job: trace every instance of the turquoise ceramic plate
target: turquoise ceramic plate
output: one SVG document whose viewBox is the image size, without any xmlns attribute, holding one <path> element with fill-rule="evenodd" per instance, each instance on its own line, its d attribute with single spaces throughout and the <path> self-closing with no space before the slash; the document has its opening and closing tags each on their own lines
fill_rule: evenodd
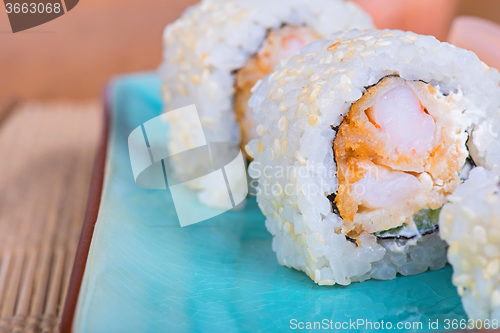
<svg viewBox="0 0 500 333">
<path fill-rule="evenodd" d="M 438 322 L 440 329 L 446 329 L 448 321 L 465 319 L 460 299 L 451 283 L 452 269 L 448 266 L 441 270 L 408 277 L 400 276 L 390 281 L 372 280 L 347 286 L 322 287 L 314 284 L 305 274 L 279 265 L 271 248 L 271 235 L 265 230 L 264 219 L 252 197 L 243 211 L 230 211 L 201 223 L 181 228 L 168 190 L 146 190 L 138 187 L 134 182 L 128 153 L 127 140 L 129 133 L 144 122 L 160 114 L 162 108 L 159 79 L 153 74 L 140 74 L 118 78 L 112 83 L 109 91 L 111 104 L 111 125 L 104 185 L 100 209 L 91 245 L 73 326 L 75 332 L 103 333 L 118 332 L 276 332 L 287 331 L 319 321 L 325 330 L 327 321 L 333 332 L 342 325 L 353 331 L 371 331 L 369 323 L 355 327 L 349 323 L 363 321 L 395 328 L 398 322 L 421 323 L 423 331 L 430 331 L 429 324 Z"/>
</svg>

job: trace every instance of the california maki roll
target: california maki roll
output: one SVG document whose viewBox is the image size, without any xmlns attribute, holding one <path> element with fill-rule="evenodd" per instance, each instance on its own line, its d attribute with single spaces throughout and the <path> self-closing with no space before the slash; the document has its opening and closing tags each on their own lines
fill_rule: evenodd
<svg viewBox="0 0 500 333">
<path fill-rule="evenodd" d="M 164 46 L 163 63 L 160 70 L 163 84 L 163 95 L 167 112 L 192 104 L 196 105 L 207 142 L 227 142 L 233 144 L 234 149 L 243 148 L 250 139 L 257 137 L 256 124 L 252 118 L 248 103 L 252 88 L 257 82 L 273 71 L 275 66 L 283 59 L 298 53 L 302 47 L 320 38 L 324 38 L 337 31 L 354 28 L 372 28 L 371 18 L 354 3 L 341 0 L 204 0 L 186 11 L 180 19 L 166 27 L 163 40 Z M 188 139 L 191 128 L 199 124 L 198 119 L 179 117 L 171 120 L 168 145 L 172 154 L 192 148 L 192 142 Z M 209 161 L 201 159 L 193 160 L 177 159 L 173 167 L 180 174 L 188 172 L 196 176 Z M 217 206 L 218 200 L 215 194 L 212 200 L 205 200 L 205 204 Z M 207 186 L 191 182 L 200 190 Z M 234 154 L 229 147 L 227 155 Z"/>
<path fill-rule="evenodd" d="M 447 199 L 468 175 L 468 171 L 477 164 L 491 168 L 499 160 L 491 129 L 499 124 L 490 121 L 499 115 L 500 97 L 498 71 L 487 66 L 473 53 L 439 41 L 433 37 L 395 30 L 354 30 L 335 34 L 331 38 L 317 41 L 307 46 L 297 55 L 281 62 L 276 68 L 257 88 L 250 101 L 260 138 L 250 141 L 245 150 L 254 159 L 248 170 L 257 185 L 257 201 L 266 218 L 266 227 L 273 236 L 273 248 L 280 264 L 303 271 L 320 285 L 347 284 L 372 278 L 393 279 L 397 273 L 409 275 L 443 267 L 446 262 L 446 244 L 439 236 L 439 213 Z"/>
</svg>

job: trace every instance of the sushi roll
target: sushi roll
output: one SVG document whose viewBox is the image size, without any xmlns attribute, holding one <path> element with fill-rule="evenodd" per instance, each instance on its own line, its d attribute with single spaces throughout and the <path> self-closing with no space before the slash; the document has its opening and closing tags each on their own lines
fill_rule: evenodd
<svg viewBox="0 0 500 333">
<path fill-rule="evenodd" d="M 260 138 L 252 140 L 245 149 L 254 159 L 248 168 L 259 206 L 266 217 L 266 227 L 274 237 L 272 245 L 280 264 L 306 272 L 319 285 L 347 284 L 368 279 L 393 279 L 397 273 L 408 275 L 441 268 L 446 264 L 446 243 L 440 239 L 438 220 L 440 209 L 475 164 L 491 168 L 498 163 L 498 150 L 493 138 L 500 105 L 499 73 L 485 64 L 473 53 L 439 41 L 433 37 L 395 30 L 355 30 L 333 34 L 331 39 L 319 40 L 303 48 L 300 54 L 283 61 L 256 89 L 250 100 Z"/>
<path fill-rule="evenodd" d="M 448 260 L 453 267 L 453 283 L 457 288 L 462 300 L 463 306 L 469 318 L 482 324 L 487 328 L 486 323 L 492 328 L 493 320 L 496 320 L 497 327 L 500 320 L 500 195 L 499 172 L 493 172 L 480 167 L 471 170 L 469 179 L 455 190 L 452 196 L 448 196 L 448 203 L 443 206 L 439 221 L 441 236 L 449 245 Z"/>
<path fill-rule="evenodd" d="M 354 3 L 341 0 L 205 0 L 188 9 L 179 20 L 166 27 L 163 38 L 164 44 L 163 62 L 160 69 L 163 86 L 163 96 L 166 106 L 166 112 L 192 104 L 196 105 L 207 142 L 227 142 L 235 145 L 228 148 L 226 155 L 236 155 L 232 149 L 243 148 L 250 139 L 257 137 L 256 125 L 252 118 L 248 103 L 252 87 L 274 69 L 281 59 L 286 58 L 299 52 L 302 47 L 320 38 L 324 38 L 337 31 L 354 28 L 372 28 L 371 18 Z M 192 128 L 200 123 L 196 118 L 180 117 L 171 120 L 168 145 L 173 154 L 193 148 L 193 144 L 189 137 Z M 179 174 L 188 173 L 199 177 L 204 164 L 211 162 L 203 159 L 187 160 L 176 159 L 173 167 Z M 213 184 L 190 183 L 200 190 L 210 191 Z M 217 206 L 217 195 L 205 195 L 212 200 L 203 201 L 208 205 Z"/>
</svg>

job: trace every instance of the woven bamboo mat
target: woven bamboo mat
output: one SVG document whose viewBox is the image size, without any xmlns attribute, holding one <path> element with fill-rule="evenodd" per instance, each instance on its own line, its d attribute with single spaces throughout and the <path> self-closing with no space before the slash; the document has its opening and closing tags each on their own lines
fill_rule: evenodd
<svg viewBox="0 0 500 333">
<path fill-rule="evenodd" d="M 51 103 L 41 104 L 29 103 L 18 106 L 0 126 L 0 332 L 57 332 L 85 210 L 92 166 L 101 126 L 100 108 L 97 103 L 81 104 Z"/>
</svg>

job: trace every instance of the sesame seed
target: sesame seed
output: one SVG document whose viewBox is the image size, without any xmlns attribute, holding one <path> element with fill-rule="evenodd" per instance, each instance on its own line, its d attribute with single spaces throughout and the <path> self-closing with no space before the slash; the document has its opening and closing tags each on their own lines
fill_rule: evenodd
<svg viewBox="0 0 500 333">
<path fill-rule="evenodd" d="M 473 227 L 472 232 L 473 235 L 480 243 L 485 244 L 487 243 L 487 234 L 485 228 L 479 225 L 477 225 Z"/>
<path fill-rule="evenodd" d="M 330 102 L 334 99 L 330 98 L 325 98 L 321 99 L 320 103 L 320 107 L 323 108 L 324 108 L 330 104 Z"/>
<path fill-rule="evenodd" d="M 341 92 L 347 95 L 348 94 L 351 92 L 352 88 L 350 83 L 341 83 L 339 89 L 340 87 Z"/>
<path fill-rule="evenodd" d="M 304 245 L 303 244 L 303 242 L 302 235 L 297 235 L 296 239 L 296 243 L 300 246 Z"/>
<path fill-rule="evenodd" d="M 269 99 L 273 101 L 278 99 L 282 97 L 284 92 L 283 88 L 280 87 L 276 89 L 270 91 L 269 95 Z"/>
<path fill-rule="evenodd" d="M 332 59 L 333 59 L 333 55 L 332 53 L 328 53 L 322 60 L 322 63 L 327 64 L 331 63 Z"/>
<path fill-rule="evenodd" d="M 246 145 L 245 146 L 245 150 L 248 155 L 253 158 L 254 156 L 253 152 L 248 144 Z"/>
<path fill-rule="evenodd" d="M 280 206 L 278 210 L 278 213 L 282 216 L 283 216 L 284 208 L 283 206 Z"/>
<path fill-rule="evenodd" d="M 251 89 L 250 92 L 253 94 L 260 85 L 262 83 L 262 79 L 259 79 Z"/>
<path fill-rule="evenodd" d="M 498 231 L 494 230 L 490 230 L 488 236 L 489 242 L 496 244 L 500 242 L 500 233 Z"/>
<path fill-rule="evenodd" d="M 315 233 L 312 235 L 312 239 L 314 243 L 319 243 L 320 239 L 320 235 L 319 233 Z"/>
<path fill-rule="evenodd" d="M 281 216 L 279 216 L 278 212 L 274 212 L 275 216 L 276 223 L 278 226 L 278 228 L 281 232 L 283 229 L 283 220 Z"/>
<path fill-rule="evenodd" d="M 316 256 L 312 250 L 308 247 L 307 246 L 307 251 L 309 255 L 309 257 L 313 263 L 317 263 L 318 261 L 318 260 Z"/>
<path fill-rule="evenodd" d="M 275 80 L 275 78 L 278 74 L 278 72 L 274 71 L 276 72 L 271 73 L 269 77 L 269 81 L 271 81 Z"/>
<path fill-rule="evenodd" d="M 375 46 L 387 46 L 392 44 L 392 42 L 390 41 L 383 40 L 381 41 L 377 41 L 375 44 Z"/>
<path fill-rule="evenodd" d="M 259 136 L 263 136 L 264 135 L 266 131 L 263 125 L 262 124 L 258 124 L 256 128 L 256 131 Z"/>
<path fill-rule="evenodd" d="M 278 138 L 275 138 L 274 141 L 274 150 L 277 151 L 280 149 L 280 142 Z"/>
<path fill-rule="evenodd" d="M 360 55 L 360 56 L 364 57 L 372 55 L 376 53 L 376 51 L 372 50 L 366 50 L 368 51 L 363 51 L 359 53 Z"/>
<path fill-rule="evenodd" d="M 489 262 L 486 267 L 485 270 L 490 276 L 494 276 L 499 272 L 500 268 L 500 260 L 498 259 L 496 259 Z"/>
<path fill-rule="evenodd" d="M 274 193 L 273 194 L 273 195 L 278 205 L 278 213 L 282 215 L 283 211 L 284 211 L 282 202 L 281 197 L 282 199 L 283 190 L 280 184 L 276 181 L 275 183 L 275 187 L 276 185 L 278 189 L 278 194 Z"/>
<path fill-rule="evenodd" d="M 331 45 L 327 47 L 327 51 L 332 51 L 341 43 L 337 42 L 333 44 L 331 44 Z"/>
<path fill-rule="evenodd" d="M 418 36 L 414 34 L 406 34 L 408 35 L 404 36 L 413 42 L 417 40 L 418 38 Z"/>
<path fill-rule="evenodd" d="M 316 116 L 309 116 L 308 119 L 308 124 L 312 126 L 313 126 L 317 123 L 318 119 L 318 117 Z"/>
<path fill-rule="evenodd" d="M 388 37 L 390 36 L 395 37 L 395 34 L 391 32 L 387 33 L 385 33 L 380 36 L 383 37 Z"/>
<path fill-rule="evenodd" d="M 313 115 L 318 115 L 319 113 L 318 114 L 319 109 L 317 104 L 316 103 L 312 103 L 310 106 L 310 108 L 312 112 Z"/>
<path fill-rule="evenodd" d="M 335 285 L 335 280 L 331 279 L 323 279 L 325 280 L 320 280 L 318 283 L 318 285 L 324 286 L 322 285 L 328 286 Z"/>
<path fill-rule="evenodd" d="M 282 146 L 282 151 L 283 155 L 286 155 L 287 147 L 287 140 L 283 140 L 282 143 L 281 148 Z"/>
<path fill-rule="evenodd" d="M 279 111 L 286 112 L 287 110 L 287 109 L 283 101 L 281 103 L 280 101 L 279 107 Z"/>
<path fill-rule="evenodd" d="M 491 304 L 493 308 L 497 308 L 500 307 L 500 291 L 497 289 L 493 291 L 491 298 Z"/>
<path fill-rule="evenodd" d="M 349 83 L 350 85 L 351 81 L 351 80 L 348 75 L 342 74 L 340 79 L 340 83 Z"/>
<path fill-rule="evenodd" d="M 359 51 L 358 52 L 363 50 L 365 48 L 365 44 L 363 43 L 355 47 L 355 51 Z"/>
<path fill-rule="evenodd" d="M 454 276 L 453 279 L 453 284 L 457 286 L 468 286 L 470 283 L 471 279 L 470 275 L 466 274 L 460 274 L 462 275 Z"/>
<path fill-rule="evenodd" d="M 292 228 L 291 224 L 288 221 L 284 223 L 284 227 L 283 227 L 285 232 L 287 233 L 291 233 L 289 232 L 293 229 Z"/>
<path fill-rule="evenodd" d="M 267 216 L 268 213 L 266 211 L 261 203 L 258 203 L 258 206 L 264 215 Z"/>
<path fill-rule="evenodd" d="M 288 120 L 286 116 L 284 115 L 283 115 L 278 122 L 278 127 L 281 132 L 286 132 L 288 128 Z"/>
<path fill-rule="evenodd" d="M 490 67 L 485 63 L 481 61 L 481 64 L 486 71 L 490 71 Z"/>
<path fill-rule="evenodd" d="M 294 55 L 290 56 L 286 58 L 280 60 L 280 65 L 283 67 L 285 67 L 288 61 L 288 60 Z"/>
<path fill-rule="evenodd" d="M 496 257 L 500 255 L 500 252 L 497 247 L 493 244 L 489 244 L 485 246 L 483 250 L 485 254 L 488 258 L 492 258 Z"/>
<path fill-rule="evenodd" d="M 190 79 L 194 84 L 198 84 L 200 82 L 200 78 L 199 75 L 195 74 L 194 74 L 192 75 L 191 75 Z"/>
<path fill-rule="evenodd" d="M 313 74 L 311 75 L 310 75 L 308 79 L 309 79 L 310 82 L 313 82 L 319 79 L 319 75 L 317 74 Z"/>
<path fill-rule="evenodd" d="M 287 70 L 281 70 L 283 71 L 279 71 L 279 73 L 276 78 L 276 79 L 280 79 L 286 76 L 287 74 Z"/>
<path fill-rule="evenodd" d="M 343 58 L 343 57 L 345 53 L 343 51 L 339 50 L 335 52 L 334 57 L 337 59 L 339 59 Z"/>
<path fill-rule="evenodd" d="M 309 57 L 314 56 L 318 53 L 316 52 L 309 52 L 311 53 L 307 53 L 302 56 L 304 57 Z"/>
<path fill-rule="evenodd" d="M 295 112 L 295 116 L 302 115 L 300 114 L 304 115 L 308 113 L 309 109 L 309 107 L 302 102 L 297 106 L 297 108 Z"/>
<path fill-rule="evenodd" d="M 305 269 L 306 274 L 312 279 L 313 279 L 312 274 L 309 268 L 306 266 Z M 308 260 L 310 260 L 309 257 Z"/>
<path fill-rule="evenodd" d="M 371 35 L 363 35 L 365 36 L 361 36 L 356 39 L 358 39 L 363 41 L 367 41 L 371 39 L 374 39 L 375 37 Z"/>
<path fill-rule="evenodd" d="M 464 245 L 468 247 L 470 252 L 474 254 L 475 254 L 479 251 L 478 250 L 477 242 L 469 241 Z"/>
<path fill-rule="evenodd" d="M 459 247 L 459 242 L 456 240 L 449 246 L 448 253 L 450 256 L 454 256 L 458 254 L 460 250 Z"/>
<path fill-rule="evenodd" d="M 462 258 L 461 263 L 460 261 L 462 271 L 464 271 L 466 273 L 470 272 L 471 268 L 471 266 L 467 259 Z"/>
<path fill-rule="evenodd" d="M 336 49 L 336 50 L 340 50 L 343 49 L 348 48 L 348 44 L 347 43 L 343 43 L 343 44 L 338 45 Z"/>
<path fill-rule="evenodd" d="M 206 67 L 202 72 L 201 81 L 205 82 L 206 81 L 207 81 L 209 74 L 210 76 L 210 72 Z M 260 84 L 258 81 L 256 84 L 258 83 Z"/>
<path fill-rule="evenodd" d="M 326 67 L 323 72 L 327 74 L 331 74 L 329 75 L 333 74 L 334 70 L 335 71 L 336 66 L 328 66 L 330 67 Z"/>
<path fill-rule="evenodd" d="M 262 143 L 262 140 L 259 140 L 258 147 L 258 151 L 256 152 L 261 153 L 263 151 L 264 147 Z"/>
<path fill-rule="evenodd" d="M 297 101 L 301 102 L 302 101 L 307 97 L 307 93 L 300 93 L 297 98 Z"/>
<path fill-rule="evenodd" d="M 313 103 L 317 98 L 322 87 L 322 86 L 320 83 L 313 88 L 308 97 L 308 101 L 309 103 Z"/>
<path fill-rule="evenodd" d="M 297 74 L 300 75 L 304 70 L 306 65 L 302 63 L 302 65 L 301 63 L 298 67 L 297 65 L 296 71 L 297 69 Z"/>
<path fill-rule="evenodd" d="M 483 267 L 485 267 L 488 263 L 488 261 L 484 256 L 478 255 L 473 258 L 473 262 L 474 262 L 479 265 Z"/>
<path fill-rule="evenodd" d="M 183 86 L 179 86 L 178 89 L 179 94 L 184 95 L 188 94 L 187 93 L 187 91 L 185 87 Z"/>
<path fill-rule="evenodd" d="M 365 42 L 366 46 L 370 46 L 374 45 L 377 40 L 376 38 L 371 38 L 373 39 L 368 40 Z"/>
<path fill-rule="evenodd" d="M 314 276 L 314 280 L 317 284 L 320 281 L 321 277 L 321 273 L 319 269 L 316 269 L 315 272 Z"/>
<path fill-rule="evenodd" d="M 295 157 L 300 163 L 304 165 L 306 164 L 306 160 L 302 154 L 297 150 L 296 149 L 294 156 L 295 154 Z"/>
</svg>

